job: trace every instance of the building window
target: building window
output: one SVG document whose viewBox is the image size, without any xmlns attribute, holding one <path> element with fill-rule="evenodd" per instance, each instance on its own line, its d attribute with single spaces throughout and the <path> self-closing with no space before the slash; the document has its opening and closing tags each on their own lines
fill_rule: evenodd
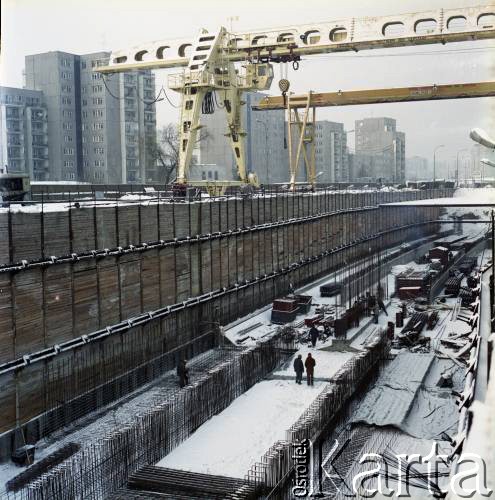
<svg viewBox="0 0 495 500">
<path fill-rule="evenodd" d="M 93 73 L 92 76 L 92 80 L 98 80 L 102 78 L 102 75 L 98 73 Z"/>
<path fill-rule="evenodd" d="M 82 99 L 82 106 L 87 106 L 87 100 L 86 99 Z"/>
<path fill-rule="evenodd" d="M 94 163 L 95 167 L 104 167 L 104 161 L 102 160 L 95 160 Z"/>
<path fill-rule="evenodd" d="M 86 61 L 81 61 L 81 67 L 82 69 L 86 69 Z"/>
<path fill-rule="evenodd" d="M 63 110 L 62 114 L 64 115 L 62 116 L 68 117 L 72 117 L 73 112 L 71 111 L 73 110 Z"/>
<path fill-rule="evenodd" d="M 87 118 L 88 114 L 86 110 L 84 111 L 82 111 L 82 116 L 83 118 Z"/>
<path fill-rule="evenodd" d="M 71 79 L 72 77 L 72 73 L 70 72 L 63 71 L 61 74 L 62 79 Z"/>
<path fill-rule="evenodd" d="M 95 109 L 97 110 L 93 110 L 92 115 L 93 113 L 93 117 L 103 117 L 103 110 L 99 109 Z"/>
<path fill-rule="evenodd" d="M 103 99 L 100 97 L 96 98 L 93 98 L 93 104 L 96 105 L 102 105 L 103 103 Z"/>
<path fill-rule="evenodd" d="M 19 135 L 16 135 L 8 134 L 7 143 L 10 144 L 16 145 L 20 145 L 21 143 Z"/>
<path fill-rule="evenodd" d="M 74 153 L 74 149 L 72 148 L 64 148 L 64 155 L 73 155 Z"/>
<path fill-rule="evenodd" d="M 11 107 L 7 107 L 6 110 L 6 117 L 9 118 L 19 118 L 19 109 L 17 108 Z"/>
<path fill-rule="evenodd" d="M 64 123 L 63 124 L 63 129 L 66 130 L 72 130 L 72 123 L 66 123 L 68 122 Z"/>
<path fill-rule="evenodd" d="M 103 85 L 93 85 L 92 90 L 94 92 L 102 92 L 103 90 Z"/>
<path fill-rule="evenodd" d="M 71 61 L 69 59 L 65 58 L 63 60 L 62 58 L 61 65 L 65 67 L 69 67 L 70 69 L 71 65 Z"/>
<path fill-rule="evenodd" d="M 103 155 L 104 153 L 104 148 L 102 147 L 95 147 L 94 149 L 94 153 L 97 154 Z"/>
<path fill-rule="evenodd" d="M 67 142 L 72 142 L 73 140 L 72 136 L 66 135 L 64 137 L 64 141 Z"/>
<path fill-rule="evenodd" d="M 65 180 L 75 180 L 75 173 L 73 172 L 65 172 L 64 174 Z"/>
<path fill-rule="evenodd" d="M 93 123 L 92 127 L 94 131 L 95 130 L 103 130 L 104 128 L 104 124 L 99 122 L 95 122 L 97 123 Z"/>
<path fill-rule="evenodd" d="M 74 167 L 74 162 L 71 160 L 68 160 L 64 161 L 64 167 Z"/>
<path fill-rule="evenodd" d="M 62 100 L 62 104 L 65 105 L 71 105 L 72 103 L 72 102 L 71 98 L 65 97 L 63 97 Z"/>
<path fill-rule="evenodd" d="M 92 138 L 93 142 L 96 143 L 103 142 L 103 136 L 98 135 L 94 135 Z"/>
</svg>

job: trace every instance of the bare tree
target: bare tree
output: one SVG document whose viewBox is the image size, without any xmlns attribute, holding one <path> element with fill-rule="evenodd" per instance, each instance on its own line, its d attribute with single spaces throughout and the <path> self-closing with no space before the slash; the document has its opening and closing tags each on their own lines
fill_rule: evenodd
<svg viewBox="0 0 495 500">
<path fill-rule="evenodd" d="M 156 143 L 152 144 L 150 149 L 153 156 L 159 166 L 159 183 L 169 184 L 176 178 L 179 161 L 179 135 L 176 124 L 166 124 L 158 131 Z M 198 143 L 208 137 L 208 133 L 202 129 L 196 142 Z M 194 156 L 191 162 L 194 165 Z"/>
</svg>

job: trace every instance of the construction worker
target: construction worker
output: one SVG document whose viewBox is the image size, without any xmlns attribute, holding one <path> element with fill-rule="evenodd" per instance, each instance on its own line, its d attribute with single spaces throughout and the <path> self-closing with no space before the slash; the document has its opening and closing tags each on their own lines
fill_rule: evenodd
<svg viewBox="0 0 495 500">
<path fill-rule="evenodd" d="M 358 301 L 356 300 L 352 308 L 353 310 L 353 326 L 355 327 L 359 327 L 360 321 L 360 306 Z"/>
<path fill-rule="evenodd" d="M 294 361 L 294 370 L 296 374 L 296 383 L 301 385 L 302 381 L 302 375 L 304 371 L 304 367 L 301 354 L 299 354 L 297 358 Z"/>
<path fill-rule="evenodd" d="M 314 385 L 314 368 L 316 364 L 316 360 L 312 357 L 311 353 L 308 353 L 308 355 L 305 361 L 305 365 L 307 376 L 307 384 L 310 385 Z"/>
<path fill-rule="evenodd" d="M 373 308 L 373 316 L 374 324 L 378 324 L 379 314 L 379 307 L 377 303 L 375 301 L 375 304 Z"/>
<path fill-rule="evenodd" d="M 369 313 L 370 314 L 374 314 L 374 311 L 376 303 L 376 299 L 374 295 L 370 295 L 368 291 L 367 294 L 367 302 Z"/>
<path fill-rule="evenodd" d="M 185 387 L 189 383 L 189 379 L 188 375 L 189 371 L 187 367 L 187 361 L 184 359 L 179 362 L 179 363 L 177 367 L 177 374 L 179 377 L 179 384 L 181 388 Z"/>
<path fill-rule="evenodd" d="M 388 316 L 388 314 L 387 310 L 383 301 L 379 296 L 377 299 L 377 303 L 380 309 Z"/>
<path fill-rule="evenodd" d="M 319 332 L 315 326 L 313 325 L 312 324 L 309 334 L 312 346 L 313 347 L 317 346 L 316 345 L 317 340 L 319 337 Z"/>
</svg>

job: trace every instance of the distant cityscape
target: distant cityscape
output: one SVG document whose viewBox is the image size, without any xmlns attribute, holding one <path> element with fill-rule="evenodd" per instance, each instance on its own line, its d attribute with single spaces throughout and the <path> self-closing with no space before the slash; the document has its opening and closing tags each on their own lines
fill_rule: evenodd
<svg viewBox="0 0 495 500">
<path fill-rule="evenodd" d="M 95 183 L 163 183 L 163 166 L 157 159 L 157 135 L 155 78 L 151 71 L 120 73 L 104 79 L 94 68 L 107 62 L 111 53 L 105 52 L 79 55 L 56 51 L 25 57 L 25 88 L 0 87 L 0 164 L 6 172 L 27 172 L 33 181 L 69 181 Z M 396 120 L 388 117 L 372 117 L 355 121 L 354 130 L 346 131 L 343 124 L 325 120 L 317 121 L 315 131 L 315 162 L 318 182 L 387 182 L 400 184 L 408 180 L 430 179 L 432 175 L 432 160 L 420 156 L 406 157 L 406 134 L 398 130 Z M 287 129 L 284 110 L 252 111 L 253 107 L 265 94 L 252 92 L 246 94 L 243 118 L 247 139 L 247 164 L 256 172 L 261 183 L 282 183 L 288 181 Z M 223 110 L 217 109 L 215 113 L 203 115 L 201 119 L 204 133 L 195 150 L 190 178 L 197 180 L 228 180 L 236 178 L 234 156 L 225 134 L 226 124 Z M 475 146 L 460 158 L 436 159 L 436 178 L 465 178 L 482 174 L 474 167 L 479 164 L 479 149 Z M 300 165 L 298 180 L 306 180 L 305 170 Z M 354 150 L 348 145 L 348 135 L 354 133 Z"/>
</svg>

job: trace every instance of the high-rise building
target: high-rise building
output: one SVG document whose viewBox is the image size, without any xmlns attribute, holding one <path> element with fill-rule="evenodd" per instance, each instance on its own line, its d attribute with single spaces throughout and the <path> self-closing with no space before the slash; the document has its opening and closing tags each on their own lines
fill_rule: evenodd
<svg viewBox="0 0 495 500">
<path fill-rule="evenodd" d="M 316 143 L 315 154 L 315 168 L 317 176 L 317 181 L 322 183 L 335 182 L 345 182 L 349 180 L 348 162 L 347 153 L 347 136 L 343 124 L 329 121 L 316 121 L 315 139 Z"/>
<path fill-rule="evenodd" d="M 431 179 L 431 174 L 428 169 L 428 159 L 418 156 L 414 156 L 406 159 L 406 179 L 413 181 Z"/>
<path fill-rule="evenodd" d="M 98 183 L 150 182 L 156 179 L 156 161 L 153 153 L 156 136 L 155 90 L 154 75 L 149 71 L 117 74 L 104 78 L 93 70 L 99 65 L 106 64 L 111 53 L 103 52 L 81 55 L 55 51 L 26 57 L 26 86 L 43 92 L 48 112 L 49 180 L 74 180 Z"/>
<path fill-rule="evenodd" d="M 28 173 L 33 180 L 46 180 L 48 171 L 48 158 L 47 111 L 43 99 L 43 92 L 9 87 L 0 87 L 0 166 L 9 172 L 19 172 Z"/>
<path fill-rule="evenodd" d="M 355 141 L 356 157 L 363 156 L 363 161 L 356 158 L 358 164 L 361 164 L 361 170 L 357 172 L 358 178 L 364 178 L 379 179 L 384 182 L 390 182 L 403 183 L 405 180 L 405 134 L 396 130 L 396 120 L 390 118 L 382 117 L 380 118 L 367 118 L 355 121 Z"/>
<path fill-rule="evenodd" d="M 284 120 L 285 114 L 284 110 L 258 111 L 253 111 L 252 106 L 256 105 L 266 94 L 248 91 L 242 98 L 246 103 L 243 107 L 243 127 L 247 134 L 246 139 L 246 160 L 248 168 L 256 172 L 261 183 L 274 183 L 285 182 L 289 179 L 288 166 L 288 151 L 285 147 L 285 124 Z M 197 152 L 195 156 L 197 163 L 208 165 L 218 165 L 220 173 L 224 171 L 229 173 L 229 179 L 237 179 L 234 156 L 230 145 L 229 138 L 225 136 L 227 129 L 226 114 L 224 110 L 216 108 L 214 114 L 202 115 L 201 120 L 202 129 Z"/>
</svg>

